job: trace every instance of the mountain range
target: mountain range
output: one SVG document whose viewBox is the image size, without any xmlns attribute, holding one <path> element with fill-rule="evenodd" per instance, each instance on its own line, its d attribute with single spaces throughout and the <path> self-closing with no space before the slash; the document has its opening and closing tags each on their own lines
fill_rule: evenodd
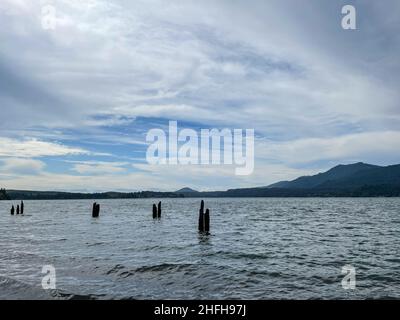
<svg viewBox="0 0 400 320">
<path fill-rule="evenodd" d="M 191 189 L 190 193 L 185 191 L 188 187 L 175 192 L 180 193 L 183 191 L 184 196 L 197 197 L 211 196 L 216 197 L 306 197 L 314 196 L 316 197 L 339 196 L 400 196 L 400 165 L 382 166 L 373 165 L 360 162 L 347 165 L 339 165 L 327 171 L 311 176 L 303 176 L 291 181 L 282 181 L 264 187 L 235 189 L 230 189 L 226 191 L 204 192 L 197 192 Z"/>
<path fill-rule="evenodd" d="M 244 189 L 233 189 L 226 191 L 231 194 L 249 194 L 253 193 L 256 196 L 400 196 L 400 165 L 380 166 L 360 162 L 347 165 L 339 165 L 327 171 L 311 176 L 303 176 L 291 181 L 283 181 L 275 183 L 265 187 Z"/>
<path fill-rule="evenodd" d="M 7 190 L 0 194 L 0 200 L 9 198 L 14 199 L 105 199 L 132 198 L 143 198 L 212 197 L 380 197 L 400 197 L 400 165 L 381 166 L 368 164 L 360 162 L 347 165 L 338 165 L 327 171 L 310 176 L 303 176 L 291 181 L 282 181 L 263 187 L 235 189 L 230 189 L 226 191 L 214 191 L 200 192 L 187 187 L 181 189 L 174 192 L 158 192 L 146 191 L 130 193 L 115 192 L 97 193 L 78 193 L 56 192 Z"/>
</svg>

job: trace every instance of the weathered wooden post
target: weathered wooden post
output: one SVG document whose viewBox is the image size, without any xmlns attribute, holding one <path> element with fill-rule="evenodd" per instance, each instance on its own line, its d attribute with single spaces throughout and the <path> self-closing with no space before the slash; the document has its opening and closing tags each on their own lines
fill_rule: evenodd
<svg viewBox="0 0 400 320">
<path fill-rule="evenodd" d="M 24 203 L 25 202 L 21 201 L 21 214 L 24 214 Z"/>
<path fill-rule="evenodd" d="M 153 219 L 156 219 L 158 215 L 157 208 L 156 204 L 153 204 Z"/>
<path fill-rule="evenodd" d="M 161 218 L 161 210 L 162 212 L 161 207 L 161 200 L 158 204 L 157 213 L 157 217 L 160 218 Z"/>
<path fill-rule="evenodd" d="M 15 211 L 14 205 L 12 205 L 10 213 L 12 214 L 10 215 L 14 215 Z"/>
<path fill-rule="evenodd" d="M 200 232 L 203 232 L 204 230 L 204 202 L 202 199 L 201 204 L 201 206 L 199 212 L 199 224 L 198 228 Z"/>
<path fill-rule="evenodd" d="M 96 213 L 96 204 L 97 206 L 96 202 L 94 202 L 92 208 L 92 217 L 95 217 Z"/>
<path fill-rule="evenodd" d="M 210 211 L 208 208 L 204 213 L 204 202 L 202 199 L 201 204 L 201 206 L 199 212 L 199 232 L 204 232 L 209 233 L 210 227 Z"/>
<path fill-rule="evenodd" d="M 17 207 L 16 214 L 19 215 L 20 213 L 20 208 L 18 204 Z"/>
<path fill-rule="evenodd" d="M 211 210 L 207 209 L 205 214 L 204 217 L 204 231 L 207 233 L 209 233 L 210 229 L 210 211 Z"/>
<path fill-rule="evenodd" d="M 97 204 L 96 201 L 93 205 L 92 212 L 92 217 L 95 218 L 99 217 L 100 208 L 100 204 Z"/>
</svg>

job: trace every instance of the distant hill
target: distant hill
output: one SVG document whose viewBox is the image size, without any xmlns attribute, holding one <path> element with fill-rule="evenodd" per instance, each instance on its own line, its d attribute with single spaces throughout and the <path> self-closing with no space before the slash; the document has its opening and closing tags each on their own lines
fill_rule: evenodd
<svg viewBox="0 0 400 320">
<path fill-rule="evenodd" d="M 310 176 L 303 176 L 291 181 L 283 181 L 261 188 L 233 189 L 228 190 L 226 196 L 240 197 L 248 197 L 252 196 L 259 197 L 329 197 L 327 196 L 340 197 L 381 196 L 400 196 L 400 165 L 382 166 L 371 165 L 359 162 L 354 164 L 346 165 L 339 165 L 325 172 Z"/>
<path fill-rule="evenodd" d="M 378 166 L 359 162 L 354 164 L 344 165 L 339 165 L 327 171 L 311 176 L 303 176 L 291 181 L 283 181 L 264 187 L 234 189 L 230 189 L 226 191 L 214 191 L 200 192 L 187 187 L 173 192 L 157 192 L 147 191 L 128 193 L 115 192 L 95 193 L 74 193 L 46 191 L 22 191 L 14 190 L 0 191 L 0 199 L 8 197 L 14 200 L 24 199 L 29 200 L 72 199 L 123 199 L 146 198 L 176 198 L 180 197 L 193 198 L 220 197 L 400 197 L 400 165 L 382 166 Z"/>
<path fill-rule="evenodd" d="M 393 166 L 381 167 L 376 167 L 376 166 L 366 170 L 360 170 L 351 174 L 339 178 L 328 180 L 318 185 L 318 188 L 331 189 L 350 189 L 358 188 L 366 186 L 375 186 L 379 185 L 394 186 L 400 186 L 400 165 L 391 165 Z"/>
<path fill-rule="evenodd" d="M 195 193 L 199 192 L 195 190 L 188 187 L 187 187 L 180 189 L 174 192 L 176 193 L 183 194 L 191 193 Z"/>
<path fill-rule="evenodd" d="M 313 176 L 306 176 L 300 177 L 292 181 L 282 181 L 268 186 L 267 188 L 306 189 L 320 187 L 324 185 L 328 187 L 330 183 L 336 182 L 337 186 L 341 185 L 340 181 L 342 180 L 345 184 L 345 180 L 352 177 L 353 175 L 358 174 L 362 172 L 368 172 L 372 169 L 376 169 L 377 174 L 383 167 L 363 163 L 359 162 L 354 164 L 346 165 L 339 165 L 323 173 L 318 174 Z M 364 180 L 364 184 L 371 184 L 373 185 L 377 183 L 376 177 L 372 177 L 369 181 Z M 343 183 L 342 186 L 345 186 Z"/>
</svg>

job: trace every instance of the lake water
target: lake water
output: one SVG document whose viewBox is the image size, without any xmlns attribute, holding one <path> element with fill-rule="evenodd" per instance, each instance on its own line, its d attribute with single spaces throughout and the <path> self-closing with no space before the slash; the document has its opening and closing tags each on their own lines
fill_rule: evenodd
<svg viewBox="0 0 400 320">
<path fill-rule="evenodd" d="M 152 205 L 156 199 L 112 200 L 100 200 L 101 210 L 98 220 L 91 217 L 92 202 L 86 200 L 46 201 L 25 201 L 25 216 L 13 216 L 9 214 L 11 201 L 0 201 L 0 299 L 66 299 L 71 298 L 134 299 L 329 299 L 400 298 L 400 198 L 328 198 L 310 199 L 282 198 L 205 199 L 206 207 L 211 208 L 211 235 L 198 235 L 197 226 L 200 199 L 162 199 L 163 211 L 161 220 L 152 220 Z M 344 276 L 341 272 L 344 265 L 352 265 L 356 270 L 356 290 L 343 290 L 341 283 Z M 56 272 L 56 290 L 42 290 L 43 265 L 54 265 Z"/>
</svg>

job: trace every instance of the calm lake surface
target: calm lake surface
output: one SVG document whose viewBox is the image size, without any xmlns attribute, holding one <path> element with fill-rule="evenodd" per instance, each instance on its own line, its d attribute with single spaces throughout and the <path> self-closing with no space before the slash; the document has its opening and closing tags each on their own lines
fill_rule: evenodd
<svg viewBox="0 0 400 320">
<path fill-rule="evenodd" d="M 316 199 L 276 198 L 225 198 L 221 199 L 205 199 L 206 207 L 211 208 L 211 234 L 207 236 L 196 232 L 200 199 L 162 199 L 163 213 L 161 220 L 152 220 L 152 205 L 157 199 L 111 200 L 100 200 L 101 210 L 98 220 L 91 217 L 92 201 L 84 200 L 46 201 L 25 201 L 25 216 L 13 216 L 9 214 L 11 201 L 0 201 L 0 299 L 67 299 L 72 298 L 129 299 L 329 299 L 400 298 L 400 198 L 320 198 Z M 55 266 L 57 288 L 53 290 L 42 290 L 42 267 L 49 264 Z M 356 290 L 343 290 L 341 283 L 344 276 L 341 272 L 344 264 L 356 267 Z"/>
</svg>

